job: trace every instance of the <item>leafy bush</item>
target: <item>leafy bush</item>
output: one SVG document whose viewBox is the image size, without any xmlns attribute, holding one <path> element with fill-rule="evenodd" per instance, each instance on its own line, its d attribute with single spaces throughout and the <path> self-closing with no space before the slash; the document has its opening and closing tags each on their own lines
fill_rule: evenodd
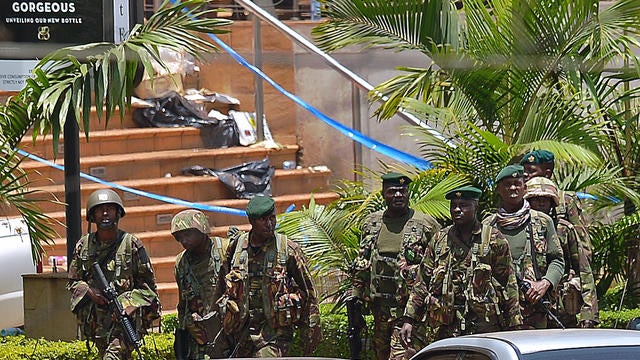
<svg viewBox="0 0 640 360">
<path fill-rule="evenodd" d="M 600 321 L 599 328 L 625 328 L 631 319 L 640 316 L 640 308 L 636 308 L 634 309 L 625 309 L 618 311 L 601 310 L 599 313 Z"/>
</svg>

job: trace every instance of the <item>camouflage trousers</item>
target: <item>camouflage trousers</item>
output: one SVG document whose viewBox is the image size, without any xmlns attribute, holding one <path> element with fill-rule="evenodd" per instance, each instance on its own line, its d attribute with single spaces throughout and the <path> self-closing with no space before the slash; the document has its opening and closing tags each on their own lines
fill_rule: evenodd
<svg viewBox="0 0 640 360">
<path fill-rule="evenodd" d="M 272 329 L 267 323 L 251 321 L 249 325 L 244 329 L 236 340 L 234 344 L 230 346 L 230 357 L 234 358 L 243 357 L 262 358 L 269 357 L 274 358 L 287 356 L 293 339 L 293 328 L 289 327 L 276 329 Z"/>
<path fill-rule="evenodd" d="M 109 342 L 107 338 L 95 338 L 94 341 L 99 352 L 99 357 L 104 360 L 120 360 L 118 359 L 128 360 L 132 359 L 132 353 L 133 349 L 129 347 L 126 343 L 118 338 L 112 338 Z"/>
<path fill-rule="evenodd" d="M 374 319 L 373 344 L 375 352 L 376 360 L 407 360 L 426 345 L 425 335 L 427 330 L 423 325 L 415 325 L 412 334 L 412 346 L 407 348 L 402 343 L 399 333 L 404 321 L 403 319 L 390 318 L 388 311 L 374 311 L 373 314 Z"/>
<path fill-rule="evenodd" d="M 521 305 L 521 311 L 523 318 L 523 328 L 540 329 L 546 329 L 548 325 L 548 321 L 546 312 L 536 305 L 532 305 L 528 303 L 524 306 Z"/>
</svg>

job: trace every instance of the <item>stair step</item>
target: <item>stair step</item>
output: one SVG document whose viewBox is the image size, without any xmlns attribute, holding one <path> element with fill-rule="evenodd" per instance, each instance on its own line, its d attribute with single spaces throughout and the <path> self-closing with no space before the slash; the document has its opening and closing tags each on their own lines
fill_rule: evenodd
<svg viewBox="0 0 640 360">
<path fill-rule="evenodd" d="M 166 230 L 137 232 L 135 234 L 144 244 L 147 251 L 153 262 L 155 258 L 160 258 L 170 256 L 175 256 L 184 249 L 173 237 L 170 233 L 169 226 Z M 66 256 L 66 238 L 58 238 L 53 240 L 53 244 L 45 247 L 48 256 Z M 226 237 L 229 226 L 219 226 L 211 228 L 210 236 Z M 250 231 L 250 224 L 242 224 L 237 227 L 243 231 Z"/>
<path fill-rule="evenodd" d="M 202 149 L 155 151 L 151 152 L 81 157 L 80 162 L 80 171 L 108 181 L 116 181 L 130 180 L 138 178 L 156 178 L 163 177 L 167 174 L 174 176 L 181 174 L 183 169 L 191 166 L 198 165 L 208 168 L 222 169 L 269 157 L 271 164 L 280 169 L 283 161 L 295 161 L 298 145 L 286 145 L 279 149 L 268 149 L 261 147 L 237 147 L 218 149 Z M 42 179 L 48 179 L 54 183 L 59 184 L 64 183 L 64 172 L 41 162 L 32 160 L 24 160 L 20 166 L 27 172 L 30 180 L 36 181 L 36 186 L 43 186 Z M 63 159 L 58 159 L 54 162 L 59 165 L 64 165 Z"/>
<path fill-rule="evenodd" d="M 89 139 L 81 132 L 79 138 L 80 155 L 83 157 L 105 155 L 128 154 L 161 150 L 171 150 L 197 148 L 205 148 L 204 143 L 200 133 L 200 129 L 192 127 L 177 127 L 175 128 L 144 128 L 97 130 L 90 132 Z M 37 137 L 35 144 L 31 135 L 26 135 L 20 143 L 20 148 L 34 155 L 48 159 L 54 159 L 53 135 Z M 64 138 L 59 139 L 58 158 L 63 158 L 64 150 Z"/>
<path fill-rule="evenodd" d="M 168 178 L 158 178 L 140 179 L 116 182 L 117 184 L 149 193 L 190 201 L 205 201 L 228 198 L 234 198 L 235 194 L 215 176 L 177 176 Z M 271 191 L 274 196 L 287 195 L 312 191 L 327 191 L 330 172 L 327 168 L 306 168 L 285 170 L 281 169 L 276 170 L 271 183 Z M 64 201 L 65 191 L 63 184 L 57 184 L 31 188 L 35 192 L 27 196 L 30 198 L 47 199 Z M 163 203 L 155 199 L 115 190 L 120 194 L 126 209 L 130 206 L 138 206 L 155 205 Z M 83 206 L 91 193 L 106 186 L 99 183 L 86 183 L 81 186 L 81 202 Z M 49 212 L 64 211 L 65 205 L 58 202 L 42 202 L 38 204 L 42 211 Z"/>
<path fill-rule="evenodd" d="M 166 204 L 162 205 L 138 206 L 126 207 L 126 216 L 121 220 L 119 225 L 123 230 L 134 233 L 138 233 L 146 231 L 167 231 L 170 226 L 170 221 L 173 216 L 186 208 L 180 205 Z M 310 198 L 310 194 L 294 194 L 273 197 L 276 202 L 276 213 L 281 213 L 288 207 L 293 204 L 297 209 L 308 204 Z M 214 226 L 240 225 L 248 223 L 246 217 L 216 212 L 208 213 L 210 224 Z M 245 209 L 248 200 L 242 199 L 222 199 L 218 200 L 202 202 L 202 204 L 216 206 L 239 209 Z M 320 192 L 314 194 L 315 201 L 320 204 L 325 204 L 337 199 L 338 195 L 333 192 Z M 59 221 L 64 225 L 65 219 L 65 212 L 55 212 L 47 214 L 52 218 Z M 59 235 L 65 235 L 65 226 L 52 223 L 51 227 L 55 229 Z M 84 220 L 84 208 L 81 215 Z"/>
</svg>

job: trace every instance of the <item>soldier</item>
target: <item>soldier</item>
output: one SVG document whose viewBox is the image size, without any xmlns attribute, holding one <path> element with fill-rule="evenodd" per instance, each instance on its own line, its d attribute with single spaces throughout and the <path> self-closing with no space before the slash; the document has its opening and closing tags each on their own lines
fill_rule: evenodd
<svg viewBox="0 0 640 360">
<path fill-rule="evenodd" d="M 590 264 L 592 260 L 592 253 L 593 249 L 582 210 L 582 205 L 580 200 L 574 192 L 559 190 L 558 194 L 559 202 L 554 210 L 559 219 L 563 219 L 572 224 L 578 235 L 578 241 L 586 260 Z M 541 177 L 551 179 L 555 168 L 555 158 L 552 152 L 545 150 L 535 150 L 523 156 L 520 163 L 524 166 L 525 174 L 525 180 Z M 581 312 L 580 326 L 586 328 L 593 328 L 599 322 L 598 299 L 595 287 L 591 288 L 587 288 L 582 290 L 589 293 L 582 298 L 587 302 L 583 308 L 586 312 Z"/>
<path fill-rule="evenodd" d="M 224 335 L 219 333 L 221 329 L 221 324 L 218 312 L 217 299 L 214 294 L 220 270 L 228 245 L 228 240 L 223 238 L 209 236 L 210 230 L 208 219 L 201 211 L 188 209 L 181 212 L 174 216 L 171 223 L 171 232 L 174 238 L 186 249 L 176 257 L 174 273 L 179 292 L 178 313 L 178 325 L 176 332 L 174 347 L 177 359 L 201 359 L 226 357 L 227 346 Z"/>
<path fill-rule="evenodd" d="M 595 292 L 595 283 L 589 260 L 584 252 L 582 247 L 579 243 L 579 236 L 574 226 L 567 219 L 557 217 L 555 209 L 560 202 L 557 187 L 552 181 L 544 177 L 536 177 L 526 182 L 527 190 L 524 197 L 530 204 L 532 209 L 542 212 L 551 216 L 555 223 L 557 232 L 563 251 L 565 263 L 565 273 L 556 291 L 558 297 L 556 305 L 561 322 L 567 327 L 578 327 L 576 315 L 580 313 L 581 325 L 586 327 L 585 322 L 590 322 L 592 328 L 597 316 L 593 311 L 590 298 Z"/>
<path fill-rule="evenodd" d="M 300 328 L 300 338 L 304 339 L 303 350 L 306 355 L 312 354 L 322 337 L 317 297 L 304 254 L 299 246 L 285 236 L 275 232 L 276 225 L 275 202 L 271 197 L 256 196 L 248 202 L 246 211 L 251 227 L 250 232 L 241 234 L 232 240 L 226 254 L 224 265 L 221 269 L 217 293 L 222 294 L 218 302 L 223 320 L 223 329 L 235 343 L 229 357 L 281 357 L 286 356 L 293 338 L 294 328 Z"/>
<path fill-rule="evenodd" d="M 363 302 L 370 308 L 374 318 L 373 345 L 378 360 L 408 358 L 426 344 L 424 324 L 418 322 L 414 324 L 421 327 L 414 332 L 412 347 L 405 347 L 400 337 L 400 331 L 403 324 L 402 320 L 409 295 L 418 273 L 419 266 L 428 243 L 439 229 L 439 225 L 432 217 L 415 211 L 409 207 L 409 195 L 408 186 L 411 181 L 407 176 L 397 173 L 388 173 L 382 176 L 382 195 L 388 207 L 384 210 L 372 213 L 364 220 L 360 243 L 360 255 L 354 262 L 354 270 L 351 296 Z"/>
<path fill-rule="evenodd" d="M 521 312 L 525 326 L 536 328 L 547 328 L 547 313 L 542 303 L 538 304 L 550 291 L 556 288 L 564 272 L 564 262 L 562 250 L 555 229 L 552 219 L 546 214 L 531 209 L 529 203 L 523 198 L 526 188 L 523 177 L 524 173 L 522 165 L 509 165 L 500 171 L 495 180 L 497 192 L 501 200 L 501 206 L 496 213 L 485 219 L 484 223 L 498 228 L 505 236 L 509 244 L 516 275 L 519 279 Z"/>
<path fill-rule="evenodd" d="M 450 213 L 454 224 L 439 231 L 427 248 L 422 263 L 418 279 L 410 295 L 405 311 L 405 322 L 402 328 L 401 337 L 407 344 L 412 342 L 413 323 L 422 318 L 426 310 L 429 327 L 436 329 L 435 340 L 469 334 L 516 329 L 522 326 L 522 318 L 519 306 L 517 281 L 512 265 L 509 245 L 503 234 L 495 228 L 480 223 L 476 215 L 479 207 L 478 200 L 482 193 L 480 189 L 470 186 L 465 186 L 448 192 L 445 197 L 450 201 Z"/>
<path fill-rule="evenodd" d="M 117 322 L 107 306 L 108 300 L 99 288 L 92 266 L 97 262 L 110 285 L 114 287 L 118 294 L 118 299 L 126 313 L 132 321 L 139 336 L 143 336 L 153 320 L 160 316 L 160 308 L 152 265 L 142 242 L 132 234 L 119 229 L 118 222 L 126 214 L 120 197 L 111 189 L 101 189 L 93 192 L 88 199 L 86 209 L 86 218 L 89 224 L 88 234 L 84 235 L 76 245 L 74 256 L 69 269 L 67 289 L 71 291 L 71 310 L 76 314 L 82 336 L 95 342 L 102 359 L 130 359 L 133 348 L 127 341 L 121 325 Z M 98 226 L 95 232 L 91 232 L 91 222 Z"/>
</svg>

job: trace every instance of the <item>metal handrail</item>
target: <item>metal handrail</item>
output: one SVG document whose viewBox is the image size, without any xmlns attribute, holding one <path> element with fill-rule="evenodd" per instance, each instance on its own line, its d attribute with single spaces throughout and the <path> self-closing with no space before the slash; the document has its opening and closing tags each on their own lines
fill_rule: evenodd
<svg viewBox="0 0 640 360">
<path fill-rule="evenodd" d="M 322 58 L 327 64 L 340 73 L 360 88 L 368 92 L 372 91 L 375 87 L 364 79 L 343 65 L 319 48 L 314 44 L 254 3 L 248 0 L 234 0 L 241 5 L 250 13 L 273 26 L 300 46 Z M 446 141 L 441 133 L 431 127 L 413 115 L 409 113 L 399 110 L 397 114 L 410 123 L 426 129 L 440 139 Z M 384 101 L 387 99 L 381 96 L 380 100 Z"/>
</svg>

